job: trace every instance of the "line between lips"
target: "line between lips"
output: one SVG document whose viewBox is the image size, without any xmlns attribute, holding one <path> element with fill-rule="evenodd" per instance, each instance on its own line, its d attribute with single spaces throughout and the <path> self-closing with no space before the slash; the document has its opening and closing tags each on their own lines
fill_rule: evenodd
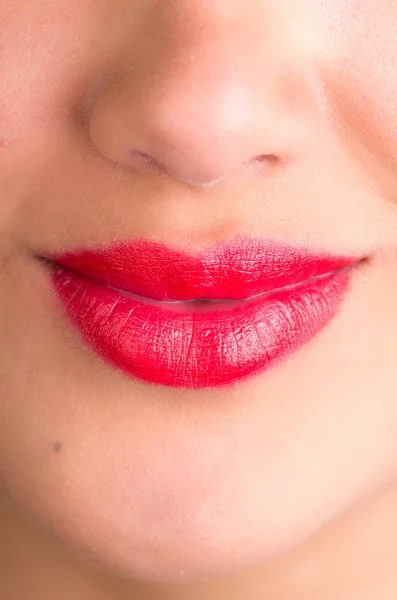
<svg viewBox="0 0 397 600">
<path fill-rule="evenodd" d="M 269 298 L 273 295 L 302 287 L 323 279 L 326 279 L 343 272 L 351 269 L 354 265 L 350 265 L 302 281 L 281 287 L 268 290 L 246 298 L 237 299 L 223 298 L 205 298 L 182 300 L 158 300 L 141 295 L 128 292 L 120 288 L 110 286 L 94 280 L 93 282 L 113 290 L 122 296 L 133 299 L 138 302 L 142 302 L 164 308 L 170 307 L 171 308 L 180 306 L 189 305 L 193 308 L 195 306 L 202 308 L 201 303 L 210 310 L 216 308 L 221 310 L 248 303 L 268 297 Z M 223 305 L 220 309 L 219 305 Z"/>
</svg>

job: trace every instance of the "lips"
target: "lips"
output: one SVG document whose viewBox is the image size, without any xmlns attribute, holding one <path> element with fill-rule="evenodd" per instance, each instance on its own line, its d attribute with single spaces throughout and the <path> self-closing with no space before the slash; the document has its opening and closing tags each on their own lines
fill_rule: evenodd
<svg viewBox="0 0 397 600">
<path fill-rule="evenodd" d="M 212 248 L 197 256 L 193 256 L 168 248 L 163 244 L 139 240 L 45 257 L 51 262 L 52 280 L 64 310 L 89 345 L 110 364 L 136 378 L 163 385 L 190 388 L 215 387 L 231 384 L 264 371 L 308 342 L 334 317 L 348 290 L 353 266 L 359 262 L 359 258 L 333 257 L 282 244 L 250 238 L 238 238 L 232 242 Z"/>
</svg>

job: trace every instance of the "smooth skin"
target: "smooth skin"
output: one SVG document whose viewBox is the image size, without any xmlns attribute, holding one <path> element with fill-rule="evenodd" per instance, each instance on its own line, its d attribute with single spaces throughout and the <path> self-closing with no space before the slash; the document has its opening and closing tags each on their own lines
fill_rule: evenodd
<svg viewBox="0 0 397 600">
<path fill-rule="evenodd" d="M 0 0 L 0 596 L 12 600 L 219 600 L 396 599 L 397 398 L 397 3 L 393 0 Z M 294 355 L 267 372 L 226 389 L 186 390 L 148 384 L 116 371 L 86 346 L 60 309 L 47 273 L 37 256 L 99 243 L 144 237 L 192 253 L 239 236 L 271 238 L 326 252 L 366 258 L 354 272 L 350 291 L 332 324 Z"/>
</svg>

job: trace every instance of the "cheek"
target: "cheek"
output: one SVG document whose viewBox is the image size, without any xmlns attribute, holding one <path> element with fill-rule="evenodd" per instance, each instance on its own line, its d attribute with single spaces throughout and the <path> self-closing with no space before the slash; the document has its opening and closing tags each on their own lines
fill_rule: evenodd
<svg viewBox="0 0 397 600">
<path fill-rule="evenodd" d="M 94 9 L 94 0 L 34 0 L 23 0 L 13 3 L 6 0 L 0 0 L 0 28 L 1 32 L 0 61 L 1 84 L 0 89 L 0 139 L 11 145 L 15 142 L 24 142 L 36 132 L 43 133 L 43 127 L 54 128 L 54 122 L 65 119 L 67 108 L 78 102 L 78 96 L 87 84 L 87 78 L 92 71 L 93 48 L 98 46 L 98 33 L 104 30 L 100 22 L 105 20 L 107 16 L 104 10 Z"/>
<path fill-rule="evenodd" d="M 325 30 L 327 34 L 323 42 L 320 61 L 331 117 L 344 146 L 350 149 L 353 156 L 375 183 L 377 187 L 382 187 L 382 194 L 394 201 L 397 191 L 397 182 L 395 176 L 397 149 L 397 35 L 397 3 L 393 0 L 335 0 L 327 6 L 327 19 L 331 20 Z"/>
</svg>

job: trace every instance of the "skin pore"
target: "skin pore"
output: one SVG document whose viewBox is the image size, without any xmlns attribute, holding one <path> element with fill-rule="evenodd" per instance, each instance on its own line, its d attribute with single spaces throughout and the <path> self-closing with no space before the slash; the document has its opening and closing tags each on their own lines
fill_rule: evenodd
<svg viewBox="0 0 397 600">
<path fill-rule="evenodd" d="M 396 0 L 51 0 L 0 0 L 0 73 L 0 543 L 0 594 L 9 600 L 30 599 L 124 600 L 305 599 L 347 598 L 388 600 L 396 597 L 397 393 L 397 106 Z M 61 312 L 39 256 L 114 241 L 146 238 L 194 254 L 239 235 L 268 238 L 329 253 L 364 258 L 353 274 L 351 287 L 334 321 L 308 344 L 272 369 L 228 388 L 193 390 L 148 384 L 111 367 L 86 345 Z"/>
</svg>

